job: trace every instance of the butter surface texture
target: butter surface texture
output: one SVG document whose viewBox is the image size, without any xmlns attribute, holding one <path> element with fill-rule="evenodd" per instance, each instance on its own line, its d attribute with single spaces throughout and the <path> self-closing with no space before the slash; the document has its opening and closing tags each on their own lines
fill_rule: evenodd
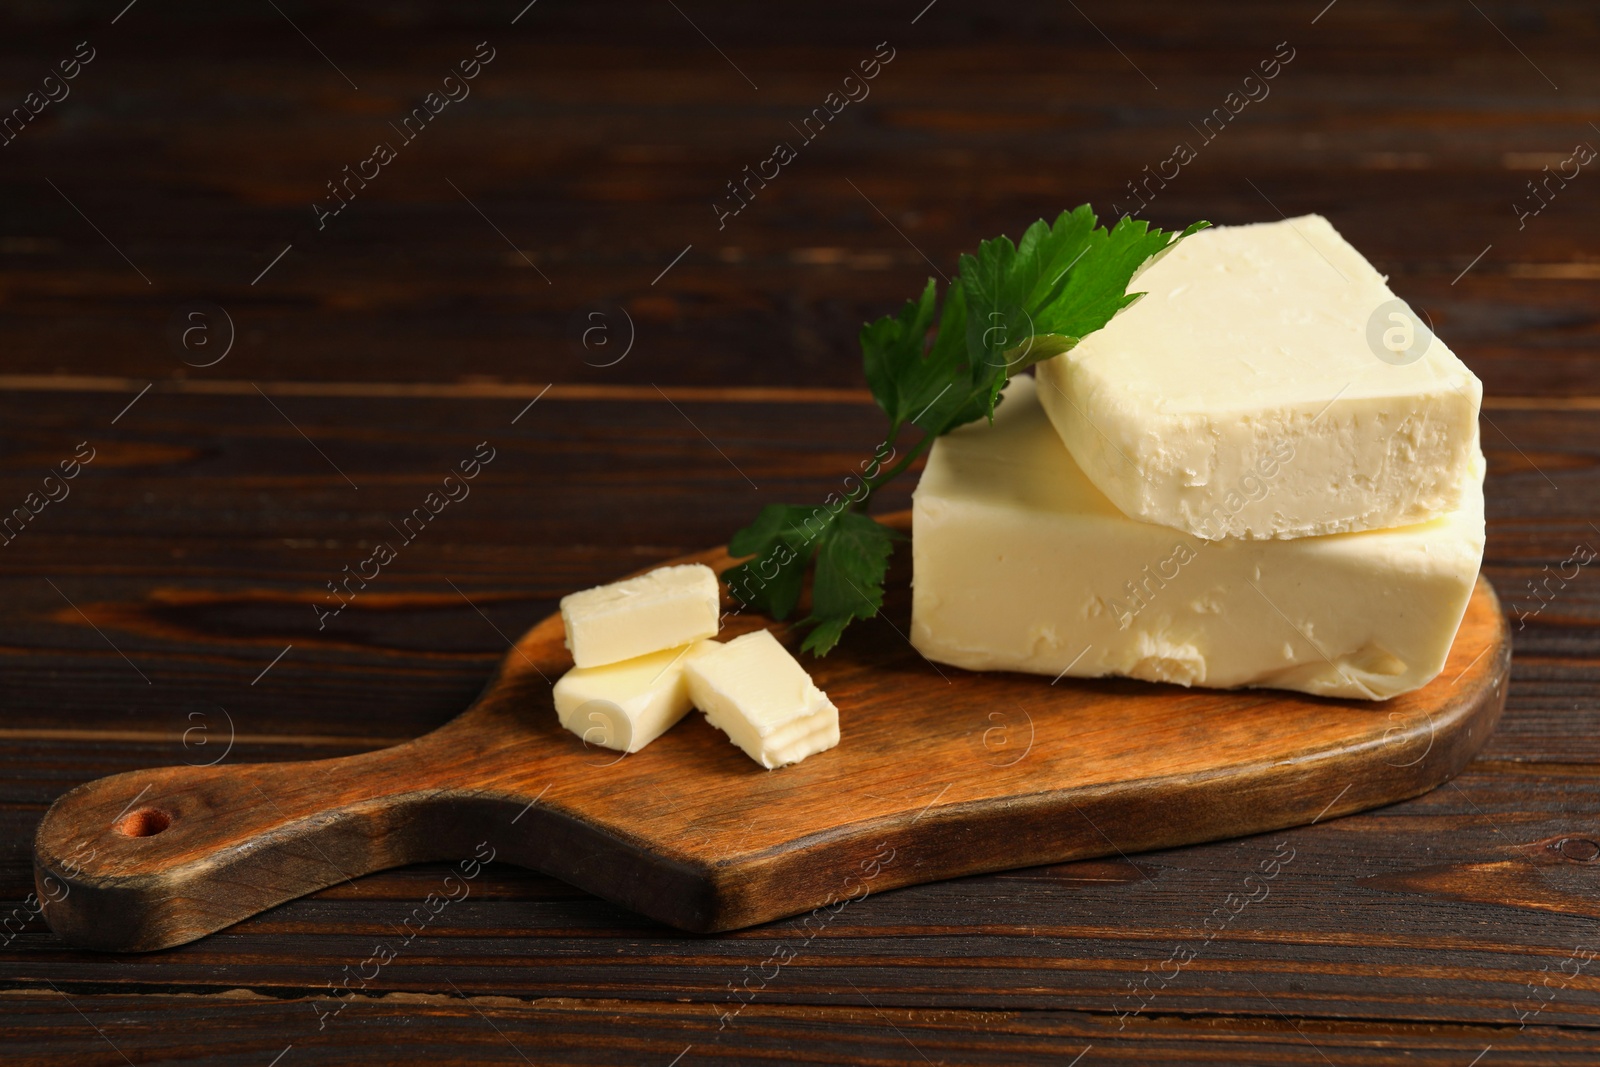
<svg viewBox="0 0 1600 1067">
<path fill-rule="evenodd" d="M 586 744 L 632 753 L 640 750 L 678 722 L 692 707 L 684 671 L 686 662 L 717 644 L 713 641 L 698 641 L 601 667 L 570 669 L 553 686 L 553 701 L 562 726 L 582 738 Z"/>
<path fill-rule="evenodd" d="M 1407 525 L 1428 521 L 1465 506 L 1478 439 L 1481 382 L 1392 292 L 1381 275 L 1319 215 L 1279 222 L 1205 230 L 1181 242 L 1134 277 L 1128 291 L 1148 294 L 1067 353 L 1038 365 L 1042 404 L 1089 480 L 1127 515 L 1204 537 L 1287 538 Z"/>
<path fill-rule="evenodd" d="M 750 757 L 768 769 L 791 764 L 838 744 L 840 737 L 838 711 L 795 658 L 767 630 L 750 632 L 691 658 L 685 669 L 692 703 Z"/>
<path fill-rule="evenodd" d="M 568 647 L 578 668 L 604 666 L 716 635 L 720 619 L 719 589 L 715 572 L 700 563 L 659 568 L 644 575 L 570 594 L 559 602 Z"/>
<path fill-rule="evenodd" d="M 1205 541 L 1167 527 L 1129 519 L 1090 482 L 1057 436 L 1040 405 L 1034 382 L 1024 376 L 1010 383 L 992 426 L 979 421 L 938 439 L 914 495 L 912 644 L 931 660 L 975 670 L 1009 670 L 1084 677 L 1111 675 L 1210 687 L 1271 686 L 1328 696 L 1380 699 L 1420 687 L 1440 672 L 1476 580 L 1484 545 L 1481 456 L 1474 459 L 1457 491 L 1462 507 L 1442 518 L 1402 528 L 1287 540 Z"/>
</svg>

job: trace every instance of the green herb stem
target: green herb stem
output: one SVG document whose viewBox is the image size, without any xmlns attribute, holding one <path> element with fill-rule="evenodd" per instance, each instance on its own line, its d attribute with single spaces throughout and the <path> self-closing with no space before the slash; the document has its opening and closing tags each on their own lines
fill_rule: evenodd
<svg viewBox="0 0 1600 1067">
<path fill-rule="evenodd" d="M 867 491 L 860 500 L 853 505 L 853 510 L 865 513 L 873 496 L 880 487 L 892 481 L 906 470 L 927 451 L 937 435 L 925 434 L 907 454 L 891 468 L 877 477 L 867 481 Z"/>
</svg>

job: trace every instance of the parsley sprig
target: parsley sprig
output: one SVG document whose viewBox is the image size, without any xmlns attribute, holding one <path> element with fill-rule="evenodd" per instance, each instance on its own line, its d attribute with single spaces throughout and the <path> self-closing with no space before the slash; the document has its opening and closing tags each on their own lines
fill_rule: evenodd
<svg viewBox="0 0 1600 1067">
<path fill-rule="evenodd" d="M 976 254 L 965 254 L 940 306 L 936 282 L 930 278 L 920 296 L 898 312 L 864 325 L 859 337 L 868 386 L 888 419 L 885 448 L 909 425 L 922 432 L 912 447 L 887 470 L 876 460 L 868 463 L 858 491 L 818 506 L 771 504 L 729 540 L 730 555 L 750 558 L 724 572 L 723 579 L 740 602 L 780 620 L 788 617 L 800 600 L 807 570 L 814 567 L 805 651 L 825 656 L 853 620 L 874 617 L 882 606 L 884 579 L 897 534 L 866 514 L 873 494 L 920 459 L 938 436 L 981 418 L 991 418 L 1008 378 L 1040 361 L 1066 352 L 1143 294 L 1126 292 L 1134 273 L 1153 256 L 1209 224 L 1199 221 L 1176 234 L 1124 216 L 1110 230 L 1099 226 L 1090 206 L 1062 213 L 1053 224 L 1036 220 L 1015 244 L 1005 236 L 982 242 Z"/>
</svg>

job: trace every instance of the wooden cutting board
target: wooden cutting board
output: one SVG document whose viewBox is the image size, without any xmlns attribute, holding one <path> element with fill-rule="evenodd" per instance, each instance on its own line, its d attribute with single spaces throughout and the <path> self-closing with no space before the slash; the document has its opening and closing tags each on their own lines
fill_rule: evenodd
<svg viewBox="0 0 1600 1067">
<path fill-rule="evenodd" d="M 1511 650 L 1496 595 L 1481 577 L 1442 675 L 1422 690 L 1382 703 L 1330 700 L 1268 690 L 1225 692 L 1119 680 L 1089 681 L 963 671 L 925 661 L 909 644 L 909 589 L 901 574 L 881 617 L 856 624 L 832 656 L 806 664 L 840 709 L 843 740 L 837 748 L 776 772 L 762 770 L 695 713 L 641 752 L 622 758 L 558 727 L 549 684 L 571 665 L 557 614 L 522 636 L 482 696 L 450 724 L 401 746 L 315 762 L 165 768 L 117 775 L 79 786 L 56 801 L 38 829 L 34 853 L 38 893 L 51 928 L 74 945 L 122 951 L 152 950 L 188 942 L 290 899 L 374 870 L 418 861 L 490 857 L 534 868 L 666 923 L 697 932 L 739 928 L 911 884 L 1001 869 L 1177 846 L 1328 819 L 1426 792 L 1460 771 L 1484 742 L 1503 708 Z M 771 624 L 761 617 L 733 616 L 722 638 Z M 727 554 L 715 549 L 680 561 L 727 566 Z"/>
</svg>

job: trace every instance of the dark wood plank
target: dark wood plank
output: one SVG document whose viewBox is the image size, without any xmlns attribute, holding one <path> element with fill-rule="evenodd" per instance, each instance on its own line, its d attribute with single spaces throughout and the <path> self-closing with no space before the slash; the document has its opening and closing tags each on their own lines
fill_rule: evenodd
<svg viewBox="0 0 1600 1067">
<path fill-rule="evenodd" d="M 739 1062 L 921 1062 L 895 1026 L 935 1063 L 1084 1061 L 1239 1063 L 1472 1063 L 1592 1062 L 1597 991 L 1589 969 L 1567 983 L 1560 967 L 1592 941 L 1591 839 L 1599 604 L 1588 569 L 1553 580 L 1600 515 L 1595 397 L 1597 225 L 1588 169 L 1521 228 L 1513 204 L 1590 129 L 1600 28 L 1584 0 L 1226 5 L 1078 3 L 888 8 L 678 4 L 762 88 L 755 90 L 669 5 L 537 6 L 510 25 L 522 4 L 278 6 L 362 87 L 356 92 L 272 7 L 175 5 L 28 7 L 0 13 L 0 78 L 10 108 L 80 39 L 100 49 L 67 98 L 0 151 L 0 308 L 7 375 L 60 375 L 55 387 L 6 379 L 0 394 L 0 501 L 15 501 L 86 437 L 109 450 L 1 556 L 0 900 L 23 906 L 32 828 L 55 795 L 100 775 L 213 754 L 182 741 L 192 712 L 235 716 L 237 761 L 342 756 L 438 726 L 472 696 L 504 648 L 490 624 L 450 599 L 455 581 L 505 633 L 519 633 L 566 591 L 718 541 L 767 500 L 819 498 L 880 432 L 871 409 L 840 401 L 683 406 L 763 490 L 753 491 L 666 405 L 544 399 L 506 435 L 502 425 L 545 384 L 859 388 L 856 327 L 893 306 L 975 241 L 1086 198 L 1106 210 L 1284 39 L 1297 58 L 1147 209 L 1157 223 L 1250 221 L 1310 209 L 1326 213 L 1435 324 L 1489 386 L 1489 574 L 1508 610 L 1516 651 L 1511 707 L 1472 771 L 1426 798 L 1286 834 L 1300 858 L 1122 1032 L 1115 1011 L 1251 870 L 1273 837 L 898 890 L 854 904 L 723 1033 L 714 1029 L 732 983 L 768 957 L 779 927 L 708 939 L 681 937 L 538 875 L 490 867 L 475 898 L 443 914 L 419 952 L 399 958 L 323 1033 L 310 1004 L 443 877 L 431 865 L 359 878 L 172 953 L 121 961 L 66 949 L 35 921 L 0 947 L 0 1046 L 21 1062 L 126 1062 L 45 984 L 58 985 L 137 1062 L 271 1062 L 405 1062 L 524 1062 L 478 1009 L 536 1062 L 669 1062 L 680 1053 Z M 448 527 L 399 563 L 383 596 L 334 636 L 309 629 L 306 599 L 471 444 L 500 430 L 508 450 Z M 323 184 L 483 39 L 499 51 L 473 89 L 322 234 L 309 211 Z M 722 231 L 710 202 L 884 39 L 898 52 L 873 87 Z M 215 368 L 185 367 L 166 330 L 175 310 L 194 299 L 223 304 L 238 325 L 235 349 Z M 271 382 L 521 386 L 494 396 L 279 396 Z M 631 314 L 638 344 L 610 368 L 577 341 L 590 302 Z M 363 488 L 352 491 L 246 386 L 257 380 Z M 44 583 L 48 575 L 154 680 L 150 687 Z M 146 283 L 44 179 L 49 178 L 150 277 Z M 504 242 L 445 180 L 457 183 L 521 252 Z M 113 427 L 109 421 L 147 381 L 157 386 Z M 255 687 L 257 672 L 290 642 L 296 647 Z"/>
<path fill-rule="evenodd" d="M 820 933 L 791 921 L 713 938 L 678 934 L 527 873 L 491 864 L 468 897 L 444 908 L 415 942 L 367 979 L 362 996 L 459 988 L 482 996 L 690 998 L 704 1005 L 828 1004 L 853 982 L 880 1004 L 984 1011 L 1068 1010 L 1113 1018 L 1138 1011 L 1138 1018 L 1234 1014 L 1254 983 L 1301 1017 L 1520 1025 L 1519 1013 L 1536 1013 L 1532 1025 L 1592 1026 L 1600 1007 L 1600 990 L 1580 953 L 1593 948 L 1594 893 L 1592 774 L 1489 771 L 1467 773 L 1457 784 L 1377 813 L 1215 845 L 932 884 L 876 894 L 847 907 Z M 172 952 L 134 960 L 69 949 L 35 922 L 18 934 L 3 956 L 15 982 L 32 986 L 49 979 L 68 991 L 250 988 L 275 994 L 325 991 L 398 936 L 397 925 L 439 889 L 450 868 L 434 865 L 360 879 Z M 1286 842 L 1295 854 L 1266 894 L 1217 928 L 1216 909 L 1238 909 L 1243 879 Z M 775 979 L 768 961 L 782 945 L 797 954 Z M 763 970 L 771 980 L 735 997 L 744 979 Z"/>
<path fill-rule="evenodd" d="M 1525 12 L 1436 1 L 1393 12 L 1348 0 L 1313 25 L 1306 13 L 1248 6 L 1203 27 L 1170 0 L 1131 11 L 1024 4 L 1002 18 L 951 9 L 911 23 L 906 15 L 707 4 L 695 19 L 761 88 L 755 91 L 669 7 L 645 5 L 613 21 L 562 10 L 534 10 L 518 23 L 489 6 L 396 19 L 380 7 L 291 13 L 362 89 L 357 93 L 270 8 L 217 19 L 190 5 L 142 9 L 111 25 L 71 9 L 47 12 L 5 34 L 0 54 L 20 80 L 89 35 L 101 50 L 68 96 L 7 148 L 1 263 L 14 371 L 206 376 L 268 360 L 282 377 L 382 380 L 677 380 L 860 384 L 853 339 L 859 324 L 914 292 L 934 263 L 945 271 L 978 240 L 1085 199 L 1107 209 L 1184 139 L 1201 153 L 1147 209 L 1158 223 L 1255 221 L 1305 209 L 1327 212 L 1501 393 L 1558 395 L 1575 388 L 1596 392 L 1592 246 L 1599 235 L 1581 180 L 1523 227 L 1512 207 L 1541 169 L 1593 134 L 1575 102 L 1595 91 L 1592 21 L 1578 0 Z M 310 204 L 484 38 L 498 51 L 467 99 L 452 107 L 321 232 Z M 746 165 L 753 165 L 884 39 L 897 51 L 862 103 L 850 107 L 737 218 L 719 230 L 712 204 Z M 178 305 L 195 299 L 228 307 L 238 330 L 237 352 L 215 370 L 186 369 L 163 334 Z M 594 300 L 629 309 L 641 340 L 636 354 L 613 368 L 586 364 L 573 314 Z M 1295 52 L 1264 98 L 1208 143 L 1194 129 L 1282 40 Z M 48 183 L 50 177 L 152 280 L 148 286 Z M 454 181 L 522 252 L 515 251 L 447 183 Z M 295 247 L 257 286 L 249 283 L 288 244 Z M 650 283 L 690 243 L 695 248 L 658 286 Z M 1449 284 L 1489 244 L 1495 247 L 1458 286 Z"/>
<path fill-rule="evenodd" d="M 880 1009 L 869 991 L 845 988 L 825 1007 L 752 1007 L 719 1030 L 719 1017 L 698 1005 L 618 1000 L 520 1002 L 509 999 L 437 995 L 354 1002 L 319 1031 L 316 1002 L 249 996 L 193 998 L 28 992 L 0 998 L 0 1024 L 16 1036 L 9 1053 L 20 1067 L 55 1063 L 64 1054 L 81 1064 L 162 1064 L 191 1063 L 196 1055 L 219 1065 L 260 1065 L 281 1054 L 281 1063 L 318 1062 L 334 1053 L 343 1063 L 624 1064 L 680 1062 L 889 1065 L 926 1062 L 956 1065 L 1017 1064 L 1111 1063 L 1411 1065 L 1458 1067 L 1491 1046 L 1496 1062 L 1512 1064 L 1591 1063 L 1599 1040 L 1592 1031 L 1534 1027 L 1523 1033 L 1461 1025 L 1377 1026 L 1357 1020 L 1329 1022 L 1276 1013 L 1282 990 L 1266 989 L 1240 1014 L 1227 1020 L 1150 1019 L 1119 1030 L 1115 1021 L 1066 1012 L 980 1012 Z M 180 1034 L 167 1021 L 179 1011 L 192 1021 Z"/>
</svg>

